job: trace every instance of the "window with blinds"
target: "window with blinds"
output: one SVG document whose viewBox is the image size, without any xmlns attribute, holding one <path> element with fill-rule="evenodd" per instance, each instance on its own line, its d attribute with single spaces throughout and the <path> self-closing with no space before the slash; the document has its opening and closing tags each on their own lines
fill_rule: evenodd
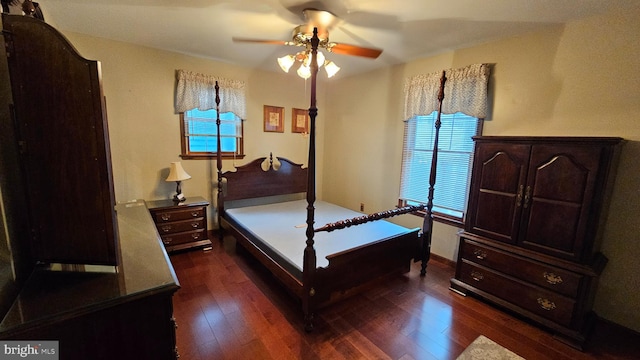
<svg viewBox="0 0 640 360">
<path fill-rule="evenodd" d="M 434 187 L 433 212 L 436 219 L 462 224 L 466 208 L 473 160 L 474 143 L 471 136 L 481 135 L 482 120 L 459 113 L 453 114 L 441 114 L 441 126 L 439 135 L 438 160 L 436 175 L 436 182 Z M 403 206 L 428 202 L 429 181 L 433 152 L 435 129 L 436 111 L 427 116 L 416 116 L 405 122 L 402 169 L 401 176 L 400 201 Z"/>
<path fill-rule="evenodd" d="M 193 109 L 181 114 L 182 130 L 182 158 L 204 157 L 208 158 L 216 156 L 217 150 L 217 141 L 216 110 L 214 109 L 204 111 L 196 109 Z M 244 156 L 243 151 L 243 121 L 232 112 L 220 113 L 220 123 L 221 151 L 223 157 L 229 157 L 240 158 Z"/>
</svg>

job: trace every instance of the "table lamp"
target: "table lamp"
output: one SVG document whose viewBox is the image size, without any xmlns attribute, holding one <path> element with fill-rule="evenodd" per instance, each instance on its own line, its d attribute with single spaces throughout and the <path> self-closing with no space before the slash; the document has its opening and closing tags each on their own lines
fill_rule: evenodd
<svg viewBox="0 0 640 360">
<path fill-rule="evenodd" d="M 169 175 L 166 179 L 166 181 L 175 181 L 177 185 L 176 189 L 176 193 L 173 198 L 175 202 L 181 202 L 187 199 L 182 195 L 181 186 L 181 181 L 186 180 L 192 178 L 183 168 L 180 162 L 171 162 L 170 167 L 170 171 Z"/>
</svg>

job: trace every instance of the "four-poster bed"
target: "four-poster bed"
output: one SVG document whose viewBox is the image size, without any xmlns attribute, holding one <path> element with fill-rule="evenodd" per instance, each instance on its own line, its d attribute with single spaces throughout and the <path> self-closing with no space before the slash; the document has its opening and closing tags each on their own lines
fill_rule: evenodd
<svg viewBox="0 0 640 360">
<path fill-rule="evenodd" d="M 232 171 L 222 173 L 221 139 L 217 138 L 218 222 L 221 231 L 229 231 L 241 245 L 270 271 L 301 301 L 305 319 L 305 330 L 312 330 L 315 310 L 357 291 L 381 277 L 408 272 L 412 261 L 422 261 L 421 275 L 425 274 L 430 254 L 433 196 L 438 146 L 434 147 L 428 203 L 365 215 L 321 201 L 316 202 L 315 184 L 316 166 L 315 159 L 316 85 L 317 68 L 316 57 L 319 40 L 315 28 L 312 40 L 310 123 L 308 164 L 305 168 L 284 158 L 276 158 L 279 166 L 274 165 L 274 159 L 270 156 L 267 170 L 262 169 L 267 158 L 257 159 Z M 383 220 L 396 215 L 416 212 L 426 210 L 423 229 L 408 229 Z M 234 208 L 228 204 L 257 200 L 263 201 L 258 205 Z M 445 77 L 443 72 L 438 100 L 442 104 Z M 220 104 L 216 82 L 216 104 Z M 306 193 L 306 202 L 299 197 Z M 436 134 L 440 123 L 438 115 Z M 314 227 L 317 222 L 326 225 Z M 306 220 L 302 215 L 306 207 Z M 219 130 L 220 122 L 218 114 L 217 125 Z M 302 247 L 302 238 L 307 239 Z"/>
</svg>

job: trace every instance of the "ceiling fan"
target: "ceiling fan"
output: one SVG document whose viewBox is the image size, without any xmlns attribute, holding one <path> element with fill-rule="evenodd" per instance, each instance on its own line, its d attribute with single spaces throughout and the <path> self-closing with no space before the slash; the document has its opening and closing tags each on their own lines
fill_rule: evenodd
<svg viewBox="0 0 640 360">
<path fill-rule="evenodd" d="M 231 39 L 235 42 L 240 42 L 295 46 L 300 47 L 304 47 L 304 49 L 295 55 L 291 55 L 278 59 L 278 63 L 286 73 L 296 60 L 303 63 L 298 73 L 301 77 L 307 78 L 308 63 L 310 58 L 311 44 L 311 40 L 314 28 L 316 28 L 319 41 L 318 49 L 323 49 L 336 54 L 356 56 L 374 59 L 380 56 L 382 49 L 368 48 L 353 45 L 337 43 L 329 41 L 329 30 L 341 20 L 338 17 L 329 11 L 319 10 L 311 8 L 307 8 L 302 11 L 305 19 L 306 23 L 298 26 L 293 29 L 291 41 L 239 38 L 235 37 Z M 325 61 L 324 56 L 319 53 L 318 66 L 324 65 L 330 78 L 340 69 L 333 62 Z"/>
</svg>

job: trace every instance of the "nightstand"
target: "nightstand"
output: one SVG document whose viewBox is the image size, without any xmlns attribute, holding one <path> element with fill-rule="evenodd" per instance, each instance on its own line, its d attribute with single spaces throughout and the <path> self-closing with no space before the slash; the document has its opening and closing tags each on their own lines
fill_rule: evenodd
<svg viewBox="0 0 640 360">
<path fill-rule="evenodd" d="M 211 245 L 211 241 L 208 238 L 206 209 L 210 202 L 201 197 L 193 196 L 178 204 L 171 199 L 150 201 L 146 202 L 148 210 L 149 210 L 167 251 L 169 252 L 203 246 Z"/>
</svg>

